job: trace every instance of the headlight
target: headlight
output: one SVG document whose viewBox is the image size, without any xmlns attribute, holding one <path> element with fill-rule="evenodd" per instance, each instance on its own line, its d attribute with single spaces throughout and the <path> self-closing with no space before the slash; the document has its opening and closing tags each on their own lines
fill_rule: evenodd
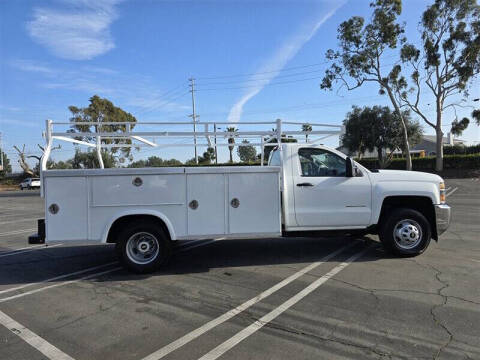
<svg viewBox="0 0 480 360">
<path fill-rule="evenodd" d="M 439 185 L 440 198 L 440 202 L 441 204 L 445 204 L 446 199 L 445 192 L 446 194 L 445 187 L 445 183 L 443 182 L 442 181 Z"/>
</svg>

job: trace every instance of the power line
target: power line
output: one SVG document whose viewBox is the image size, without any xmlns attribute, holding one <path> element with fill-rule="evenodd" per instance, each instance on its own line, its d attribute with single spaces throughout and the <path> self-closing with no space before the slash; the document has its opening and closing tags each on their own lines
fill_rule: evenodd
<svg viewBox="0 0 480 360">
<path fill-rule="evenodd" d="M 322 72 L 325 70 L 323 69 L 318 69 L 320 70 L 315 70 L 303 72 L 300 72 L 289 74 L 275 76 L 275 78 L 282 78 L 296 76 L 309 74 L 314 73 Z M 268 77 L 265 77 L 261 78 L 253 78 L 245 80 L 236 81 L 234 82 L 242 83 L 260 81 L 267 80 L 271 79 Z M 228 84 L 232 84 L 232 81 L 215 81 L 213 82 L 200 82 L 201 85 L 209 85 Z"/>
<path fill-rule="evenodd" d="M 284 71 L 289 71 L 297 69 L 305 68 L 323 65 L 329 63 L 329 61 L 324 61 L 326 62 L 323 62 L 298 66 L 286 68 L 281 68 L 274 70 L 267 71 L 263 72 L 249 73 L 230 75 L 212 76 L 202 77 L 196 78 L 199 79 L 212 79 L 233 78 L 237 77 L 254 76 L 258 75 L 269 74 Z"/>
<path fill-rule="evenodd" d="M 274 82 L 264 85 L 267 86 L 280 85 L 293 83 L 300 82 L 309 81 L 323 78 L 323 76 L 319 77 L 313 77 L 301 79 L 292 80 L 288 81 Z M 223 87 L 215 88 L 197 89 L 197 91 L 209 91 L 226 90 L 230 90 L 241 89 L 257 87 L 259 85 L 257 84 L 255 85 L 246 86 L 232 87 Z"/>
</svg>

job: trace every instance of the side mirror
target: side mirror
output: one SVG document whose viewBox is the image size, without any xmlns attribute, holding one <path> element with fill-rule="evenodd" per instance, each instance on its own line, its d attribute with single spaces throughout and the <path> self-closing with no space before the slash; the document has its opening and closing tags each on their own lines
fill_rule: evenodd
<svg viewBox="0 0 480 360">
<path fill-rule="evenodd" d="M 353 177 L 353 162 L 351 158 L 349 157 L 347 157 L 346 160 L 346 173 L 345 171 L 346 177 Z"/>
</svg>

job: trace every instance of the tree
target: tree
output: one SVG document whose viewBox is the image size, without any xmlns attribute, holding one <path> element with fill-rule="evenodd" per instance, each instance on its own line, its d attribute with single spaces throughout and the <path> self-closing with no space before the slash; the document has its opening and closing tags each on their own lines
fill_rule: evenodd
<svg viewBox="0 0 480 360">
<path fill-rule="evenodd" d="M 200 160 L 199 158 L 199 163 L 203 163 L 210 164 L 215 160 L 215 152 L 214 148 L 210 147 L 208 147 L 206 151 L 203 154 L 201 158 Z"/>
<path fill-rule="evenodd" d="M 479 127 L 480 125 L 480 109 L 476 109 L 478 110 L 474 110 L 471 115 L 472 117 L 476 122 Z"/>
<path fill-rule="evenodd" d="M 308 124 L 303 124 L 302 127 L 302 131 L 307 132 L 305 135 L 306 142 L 308 142 L 308 135 L 309 135 L 308 133 L 312 131 L 312 127 L 311 125 L 307 123 Z"/>
<path fill-rule="evenodd" d="M 230 145 L 228 146 L 230 158 L 230 163 L 233 163 L 233 154 L 232 154 L 234 147 L 235 141 L 235 137 L 238 135 L 234 134 L 239 130 L 234 127 L 227 127 L 225 131 L 225 132 L 230 133 L 234 133 L 229 135 L 228 136 L 228 143 L 232 145 Z"/>
<path fill-rule="evenodd" d="M 203 152 L 203 156 L 199 156 L 198 159 L 198 164 L 207 165 L 213 163 L 211 162 L 215 160 L 215 152 L 214 148 L 208 146 L 207 151 Z M 184 163 L 187 165 L 197 165 L 196 159 L 194 158 L 188 160 Z"/>
<path fill-rule="evenodd" d="M 25 174 L 32 176 L 38 176 L 40 172 L 40 165 L 41 159 L 45 150 L 41 145 L 37 144 L 42 153 L 42 156 L 31 154 L 33 155 L 25 155 L 25 144 L 23 144 L 22 149 L 16 146 L 12 146 L 18 153 L 19 158 L 18 162 Z M 37 162 L 36 166 L 31 170 L 30 166 L 27 161 L 28 158 L 36 158 Z M 51 151 L 62 148 L 59 144 L 58 146 L 51 148 Z"/>
<path fill-rule="evenodd" d="M 0 177 L 4 177 L 12 172 L 12 169 L 9 158 L 8 158 L 6 153 L 2 152 L 1 151 L 1 155 L 3 159 L 3 169 L 0 169 Z"/>
<path fill-rule="evenodd" d="M 134 168 L 155 167 L 175 166 L 179 166 L 182 165 L 182 162 L 176 159 L 163 159 L 157 156 L 152 156 L 145 160 L 140 160 L 133 162 L 127 166 L 130 168 Z"/>
<path fill-rule="evenodd" d="M 374 106 L 373 108 L 367 107 L 362 108 L 354 106 L 351 112 L 348 113 L 344 121 L 345 133 L 342 138 L 342 143 L 349 151 L 361 154 L 368 150 L 369 152 L 377 151 L 379 165 L 381 169 L 387 167 L 391 160 L 394 152 L 399 149 L 403 150 L 404 143 L 400 117 L 394 112 L 387 107 Z M 415 144 L 421 141 L 422 131 L 420 123 L 411 121 L 409 111 L 404 111 L 402 117 L 407 120 L 409 139 L 409 143 Z"/>
<path fill-rule="evenodd" d="M 250 162 L 254 162 L 256 158 L 256 151 L 255 147 L 251 145 L 246 145 L 248 146 L 238 146 L 237 151 L 237 153 L 241 161 L 244 162 L 248 163 Z M 242 142 L 242 144 L 249 144 L 249 141 L 245 138 Z"/>
<path fill-rule="evenodd" d="M 456 118 L 451 124 L 451 128 L 450 132 L 454 135 L 459 137 L 468 126 L 470 121 L 470 120 L 466 117 L 459 121 Z"/>
<path fill-rule="evenodd" d="M 374 9 L 370 22 L 366 26 L 364 18 L 355 16 L 340 24 L 337 36 L 340 42 L 338 51 L 328 50 L 326 54 L 327 59 L 334 63 L 326 71 L 321 83 L 321 89 L 332 89 L 334 83 L 338 83 L 350 90 L 356 89 L 369 82 L 379 84 L 379 94 L 387 94 L 390 101 L 401 122 L 406 160 L 408 171 L 412 166 L 409 148 L 407 123 L 400 108 L 400 104 L 395 96 L 395 84 L 389 80 L 398 72 L 398 67 L 385 65 L 383 60 L 389 51 L 396 48 L 398 43 L 404 44 L 405 40 L 403 36 L 404 26 L 397 23 L 397 18 L 401 13 L 401 0 L 375 0 L 369 5 Z M 387 67 L 391 71 L 384 71 Z"/>
<path fill-rule="evenodd" d="M 96 152 L 92 151 L 83 152 L 77 149 L 74 156 L 70 161 L 73 169 L 84 169 L 99 168 L 99 164 Z M 112 168 L 116 166 L 116 159 L 114 155 L 102 149 L 101 153 L 105 168 Z"/>
<path fill-rule="evenodd" d="M 391 79 L 396 85 L 398 98 L 423 119 L 425 123 L 434 128 L 436 133 L 436 170 L 440 172 L 443 168 L 443 149 L 442 114 L 448 108 L 464 107 L 457 98 L 459 94 L 465 100 L 468 96 L 468 86 L 480 71 L 480 8 L 475 0 L 435 0 L 434 4 L 427 7 L 420 22 L 421 36 L 422 40 L 420 50 L 411 44 L 404 44 L 401 50 L 401 60 L 411 67 L 410 82 L 404 77 L 397 74 Z M 430 119 L 427 111 L 421 107 L 421 100 L 432 95 L 435 100 L 435 120 Z M 452 97 L 458 100 L 447 103 L 447 99 Z M 465 123 L 463 119 L 459 122 Z"/>
<path fill-rule="evenodd" d="M 72 123 L 70 132 L 92 133 L 97 132 L 110 132 L 123 133 L 127 131 L 127 125 L 82 125 L 74 124 L 79 122 L 94 123 L 106 123 L 127 122 L 131 123 L 130 129 L 133 129 L 137 121 L 134 116 L 118 107 L 114 106 L 112 102 L 107 99 L 94 95 L 89 99 L 90 105 L 84 108 L 79 108 L 75 106 L 69 106 L 69 109 L 72 114 L 70 121 Z M 126 157 L 131 160 L 131 147 L 122 147 L 120 148 L 111 148 L 108 152 L 113 155 L 119 154 L 119 161 Z M 101 138 L 102 144 L 122 144 L 131 145 L 131 139 L 119 138 Z M 77 138 L 86 141 L 92 141 L 94 138 L 90 136 L 81 136 Z"/>
</svg>

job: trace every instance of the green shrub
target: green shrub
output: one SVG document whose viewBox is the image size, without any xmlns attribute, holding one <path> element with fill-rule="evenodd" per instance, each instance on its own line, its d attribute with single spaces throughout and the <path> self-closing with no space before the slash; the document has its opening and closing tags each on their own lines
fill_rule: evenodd
<svg viewBox="0 0 480 360">
<path fill-rule="evenodd" d="M 444 169 L 480 169 L 480 154 L 469 154 L 465 155 L 444 155 Z M 412 164 L 413 170 L 426 171 L 435 169 L 436 156 L 431 156 L 430 157 L 416 158 L 412 158 Z M 388 169 L 395 169 L 402 170 L 406 169 L 406 162 L 404 158 L 395 158 L 387 168 Z M 369 169 L 377 169 L 379 168 L 377 159 L 372 159 L 357 159 L 358 162 Z"/>
<path fill-rule="evenodd" d="M 476 145 L 466 146 L 462 145 L 444 146 L 443 151 L 444 151 L 444 155 L 467 154 L 480 154 L 480 144 Z"/>
</svg>

